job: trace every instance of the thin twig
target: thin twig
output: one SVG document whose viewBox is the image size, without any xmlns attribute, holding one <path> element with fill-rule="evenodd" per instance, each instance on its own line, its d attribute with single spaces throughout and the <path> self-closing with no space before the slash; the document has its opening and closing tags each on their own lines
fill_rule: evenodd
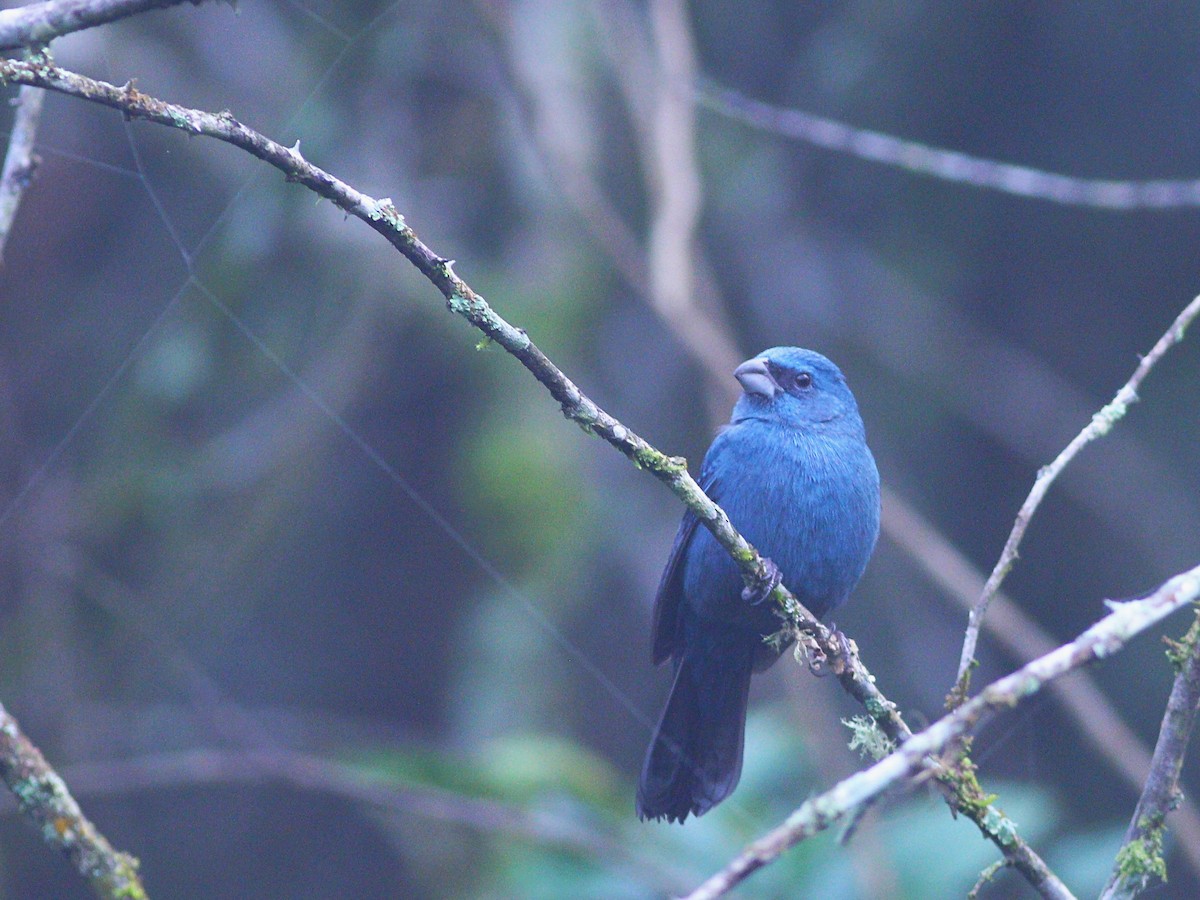
<svg viewBox="0 0 1200 900">
<path fill-rule="evenodd" d="M 45 91 L 29 86 L 22 86 L 15 101 L 17 108 L 8 146 L 0 176 L 0 265 L 3 264 L 4 249 L 18 208 L 24 192 L 31 182 L 40 161 L 33 151 Z"/>
<path fill-rule="evenodd" d="M 189 2 L 198 5 L 204 0 L 48 0 L 12 9 L 0 10 L 0 50 L 44 46 L 54 39 L 66 34 L 105 24 L 149 10 L 163 8 Z"/>
<path fill-rule="evenodd" d="M 0 775 L 16 798 L 20 811 L 35 824 L 47 843 L 63 852 L 100 897 L 127 900 L 145 900 L 146 894 L 137 873 L 138 863 L 132 856 L 115 850 L 107 840 L 84 815 L 62 779 L 49 765 L 41 753 L 23 733 L 15 719 L 0 704 Z"/>
<path fill-rule="evenodd" d="M 748 583 L 759 583 L 765 574 L 761 557 L 732 526 L 724 512 L 696 485 L 683 459 L 665 456 L 590 400 L 533 343 L 525 331 L 510 324 L 453 272 L 453 261 L 438 256 L 419 239 L 389 199 L 374 200 L 302 158 L 298 144 L 288 149 L 240 123 L 228 112 L 214 114 L 167 103 L 140 92 L 130 83 L 121 88 L 58 68 L 45 57 L 31 61 L 0 60 L 0 79 L 43 87 L 120 110 L 125 115 L 230 143 L 282 171 L 287 180 L 300 183 L 374 229 L 406 257 L 444 296 L 451 311 L 461 316 L 519 360 L 560 404 L 565 416 L 603 439 L 668 486 L 694 512 L 736 562 Z M 782 584 L 771 595 L 786 618 L 831 661 L 845 690 L 861 703 L 888 736 L 900 743 L 913 734 L 893 703 L 884 696 L 856 653 L 842 660 L 840 643 Z M 1005 818 L 998 830 L 995 812 L 979 802 L 982 792 L 976 781 L 943 771 L 939 776 L 950 790 L 953 808 L 964 812 L 1034 886 L 1050 897 L 1066 896 L 1054 888 L 1059 881 Z"/>
<path fill-rule="evenodd" d="M 697 92 L 698 100 L 716 112 L 760 129 L 787 136 L 818 147 L 948 181 L 1056 203 L 1118 211 L 1153 209 L 1190 208 L 1200 206 L 1200 179 L 1115 180 L 1082 178 L 1043 171 L 1030 167 L 997 161 L 926 145 L 795 109 L 783 108 L 758 101 L 708 81 Z"/>
<path fill-rule="evenodd" d="M 979 598 L 970 611 L 955 684 L 947 703 L 952 706 L 961 703 L 967 695 L 980 628 L 988 606 L 1018 556 L 1019 545 L 1032 518 L 1047 491 L 1059 474 L 1084 446 L 1107 433 L 1124 415 L 1130 405 L 1138 400 L 1137 391 L 1145 377 L 1166 352 L 1183 338 L 1186 328 L 1200 311 L 1200 296 L 1187 305 L 1146 356 L 1142 358 L 1130 379 L 1119 390 L 1112 401 L 1095 414 L 1087 425 L 1059 454 L 1053 462 L 1039 471 L 1031 490 L 1019 511 L 999 559 L 989 577 Z"/>
<path fill-rule="evenodd" d="M 978 900 L 979 894 L 985 886 L 991 883 L 996 876 L 1007 864 L 1007 860 L 1001 859 L 991 864 L 982 871 L 975 884 L 966 896 L 966 900 Z"/>
<path fill-rule="evenodd" d="M 1178 784 L 1184 757 L 1200 706 L 1200 618 L 1198 616 L 1181 642 L 1174 644 L 1168 653 L 1178 670 L 1168 702 L 1144 789 L 1137 805 L 1109 881 L 1101 895 L 1102 900 L 1124 900 L 1142 893 L 1154 878 L 1166 881 L 1166 869 L 1162 854 L 1167 815 L 1183 800 Z"/>
<path fill-rule="evenodd" d="M 873 766 L 848 778 L 830 790 L 806 802 L 781 825 L 745 849 L 729 866 L 717 873 L 689 896 L 688 900 L 708 900 L 720 896 L 788 848 L 841 820 L 855 809 L 888 790 L 922 766 L 927 756 L 939 753 L 1002 710 L 1011 709 L 1038 693 L 1047 683 L 1086 664 L 1113 655 L 1138 634 L 1200 596 L 1200 565 L 1171 579 L 1144 599 L 1112 605 L 1113 611 L 1070 642 L 996 681 Z M 1060 881 L 1049 896 L 1071 896 Z M 1046 895 L 1045 885 L 1034 885 Z"/>
</svg>

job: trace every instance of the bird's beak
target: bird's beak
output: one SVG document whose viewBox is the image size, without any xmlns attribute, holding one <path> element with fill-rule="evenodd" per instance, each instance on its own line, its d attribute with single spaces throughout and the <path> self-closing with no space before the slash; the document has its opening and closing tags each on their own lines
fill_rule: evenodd
<svg viewBox="0 0 1200 900">
<path fill-rule="evenodd" d="M 735 369 L 734 375 L 741 385 L 744 392 L 750 395 L 757 395 L 770 399 L 781 389 L 769 371 L 766 360 L 759 358 L 754 358 L 743 363 Z"/>
</svg>

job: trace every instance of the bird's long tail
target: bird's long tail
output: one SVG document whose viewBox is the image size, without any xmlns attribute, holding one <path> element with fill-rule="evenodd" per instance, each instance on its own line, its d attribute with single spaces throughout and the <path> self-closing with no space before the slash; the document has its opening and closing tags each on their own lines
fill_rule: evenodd
<svg viewBox="0 0 1200 900">
<path fill-rule="evenodd" d="M 637 791 L 637 812 L 640 818 L 682 822 L 689 813 L 700 816 L 733 792 L 741 774 L 747 701 L 755 650 L 760 641 L 756 634 L 723 628 L 694 636 L 677 660 L 675 677 L 665 709 L 647 753 Z"/>
</svg>

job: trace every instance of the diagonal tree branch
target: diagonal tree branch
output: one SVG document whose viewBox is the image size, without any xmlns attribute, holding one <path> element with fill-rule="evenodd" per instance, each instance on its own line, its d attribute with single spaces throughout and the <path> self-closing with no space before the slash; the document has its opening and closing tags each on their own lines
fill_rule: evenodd
<svg viewBox="0 0 1200 900">
<path fill-rule="evenodd" d="M 989 604 L 1018 557 L 1018 549 L 1025 532 L 1047 491 L 1061 472 L 1088 443 L 1107 434 L 1114 424 L 1124 416 L 1129 406 L 1139 399 L 1137 391 L 1145 377 L 1167 351 L 1182 340 L 1187 327 L 1200 311 L 1200 296 L 1189 303 L 1141 361 L 1130 378 L 1118 391 L 1113 400 L 1094 415 L 1088 424 L 1051 463 L 1039 470 L 1032 489 L 1021 507 L 999 558 L 985 585 L 982 593 L 970 611 L 955 685 L 948 699 L 948 705 L 954 706 L 962 702 L 967 695 L 979 632 Z"/>
<path fill-rule="evenodd" d="M 1101 896 L 1103 900 L 1131 898 L 1142 892 L 1155 877 L 1166 882 L 1166 870 L 1162 855 L 1167 815 L 1175 809 L 1182 799 L 1178 784 L 1184 757 L 1200 706 L 1200 618 L 1198 616 L 1181 642 L 1173 643 L 1167 655 L 1177 668 L 1177 675 L 1167 705 L 1146 783 L 1117 857 L 1113 873 Z"/>
<path fill-rule="evenodd" d="M 24 191 L 32 181 L 40 161 L 33 151 L 42 106 L 45 95 L 44 91 L 28 86 L 22 86 L 16 99 L 17 110 L 7 150 L 0 175 L 0 265 L 3 264 L 4 249 Z"/>
<path fill-rule="evenodd" d="M 421 241 L 389 199 L 374 200 L 304 159 L 298 142 L 290 149 L 241 124 L 227 111 L 215 114 L 167 103 L 138 91 L 132 83 L 119 87 L 57 68 L 44 57 L 28 61 L 0 60 L 0 80 L 35 85 L 114 108 L 127 115 L 230 143 L 282 171 L 287 179 L 301 184 L 367 224 L 401 252 L 444 295 L 448 307 L 518 359 L 560 404 L 564 415 L 591 433 L 596 434 L 667 485 L 692 509 L 739 565 L 748 582 L 758 583 L 766 577 L 760 555 L 733 528 L 724 512 L 707 497 L 688 473 L 685 459 L 666 456 L 594 403 L 535 345 L 524 330 L 510 324 L 452 270 L 454 261 L 439 256 Z M 839 655 L 827 629 L 812 617 L 786 588 L 777 588 L 773 596 L 806 633 L 814 634 L 833 658 Z"/>
<path fill-rule="evenodd" d="M 806 802 L 780 826 L 752 844 L 728 866 L 695 891 L 687 900 L 710 900 L 721 895 L 788 848 L 843 819 L 855 809 L 882 795 L 920 768 L 928 755 L 941 752 L 997 713 L 1015 707 L 1037 693 L 1051 681 L 1086 664 L 1106 658 L 1122 649 L 1133 637 L 1200 597 L 1200 565 L 1171 579 L 1143 600 L 1109 604 L 1113 611 L 1073 640 L 993 683 L 870 768 L 849 777 L 825 793 Z"/>
<path fill-rule="evenodd" d="M 152 9 L 164 8 L 187 2 L 198 5 L 204 0 L 45 0 L 45 2 L 31 4 L 14 9 L 0 10 L 0 50 L 44 46 L 54 39 L 69 33 L 105 24 Z"/>
<path fill-rule="evenodd" d="M 290 149 L 241 124 L 227 111 L 215 114 L 170 104 L 140 92 L 132 83 L 119 87 L 58 68 L 44 55 L 27 61 L 0 60 L 0 80 L 43 87 L 116 109 L 128 116 L 224 141 L 252 154 L 367 224 L 401 252 L 443 294 L 450 310 L 461 316 L 519 360 L 559 403 L 565 416 L 604 440 L 665 484 L 692 510 L 739 566 L 748 583 L 759 583 L 765 574 L 761 557 L 732 526 L 724 512 L 696 485 L 683 459 L 666 456 L 596 405 L 534 344 L 525 331 L 510 324 L 453 272 L 453 261 L 437 255 L 419 239 L 389 199 L 374 200 L 304 159 L 297 144 Z M 832 662 L 843 688 L 864 706 L 885 734 L 900 743 L 913 735 L 896 708 L 875 685 L 874 678 L 854 652 L 843 659 L 839 641 L 800 604 L 782 584 L 771 595 L 802 641 Z M 939 776 L 947 788 L 953 808 L 968 815 L 1005 856 L 1045 897 L 1071 896 L 1036 853 L 1018 835 L 1013 824 L 992 807 L 970 772 L 942 770 Z"/>
<path fill-rule="evenodd" d="M 116 851 L 85 816 L 60 777 L 49 765 L 41 753 L 22 732 L 17 721 L 0 705 L 0 775 L 16 797 L 21 812 L 37 826 L 46 842 L 63 852 L 100 898 L 144 900 L 146 894 L 137 873 L 138 863 L 132 856 Z"/>
</svg>

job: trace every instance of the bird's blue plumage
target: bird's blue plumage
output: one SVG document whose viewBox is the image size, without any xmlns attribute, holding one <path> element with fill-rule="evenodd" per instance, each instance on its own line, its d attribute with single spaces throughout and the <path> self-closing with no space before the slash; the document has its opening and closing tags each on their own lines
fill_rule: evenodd
<svg viewBox="0 0 1200 900">
<path fill-rule="evenodd" d="M 735 374 L 744 387 L 729 424 L 717 436 L 704 459 L 699 484 L 725 510 L 735 528 L 778 567 L 784 583 L 818 617 L 843 603 L 861 576 L 875 544 L 879 526 L 879 478 L 856 403 L 839 369 L 821 354 L 793 347 L 776 347 L 741 365 Z M 661 580 L 655 605 L 652 654 L 655 664 L 672 659 L 676 675 L 664 714 L 649 748 L 638 789 L 638 816 L 681 821 L 689 814 L 700 815 L 730 794 L 740 776 L 743 736 L 750 675 L 771 665 L 781 652 L 763 641 L 781 627 L 771 603 L 753 604 L 742 598 L 744 583 L 736 564 L 689 511 L 683 519 Z"/>
</svg>

